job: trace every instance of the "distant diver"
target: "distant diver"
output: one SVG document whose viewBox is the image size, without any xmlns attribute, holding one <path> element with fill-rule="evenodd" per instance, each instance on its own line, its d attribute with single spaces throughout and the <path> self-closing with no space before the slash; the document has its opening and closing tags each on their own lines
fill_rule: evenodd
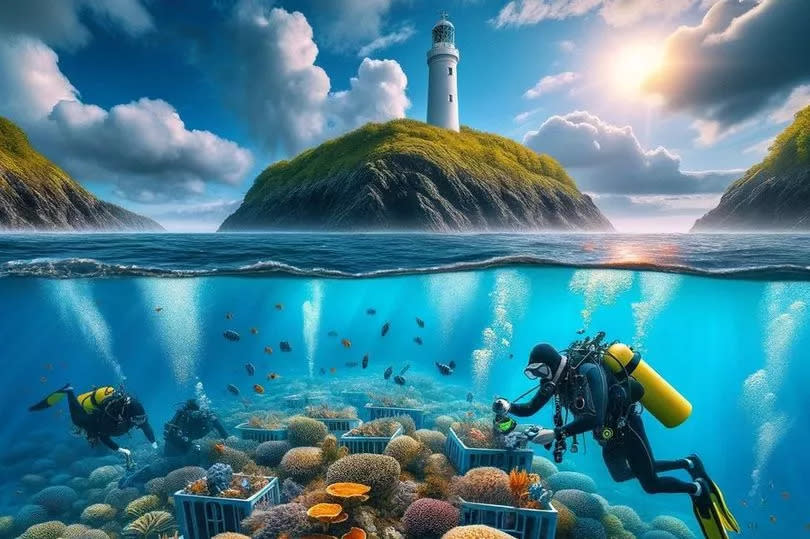
<svg viewBox="0 0 810 539">
<path fill-rule="evenodd" d="M 196 399 L 190 399 L 176 412 L 170 421 L 164 425 L 165 455 L 169 457 L 184 455 L 193 449 L 195 440 L 205 437 L 210 431 L 215 430 L 219 436 L 224 439 L 228 437 L 228 433 L 216 415 L 210 410 L 201 409 Z"/>
<path fill-rule="evenodd" d="M 493 404 L 496 431 L 504 435 L 510 434 L 518 425 L 509 415 L 524 417 L 532 416 L 553 398 L 554 404 L 554 429 L 528 430 L 530 440 L 551 450 L 553 444 L 555 461 L 561 462 L 568 439 L 572 438 L 571 452 L 578 451 L 577 436 L 591 431 L 602 449 L 603 459 L 612 478 L 618 482 L 637 479 L 646 493 L 682 493 L 691 495 L 695 515 L 706 539 L 726 539 L 729 531 L 740 533 L 740 527 L 727 505 L 719 488 L 710 479 L 698 455 L 667 461 L 654 459 L 641 416 L 641 404 L 667 427 L 676 427 L 691 415 L 691 404 L 674 389 L 631 348 L 621 343 L 602 344 L 605 334 L 601 332 L 594 337 L 575 341 L 561 356 L 550 344 L 538 344 L 532 349 L 524 373 L 530 380 L 539 380 L 537 390 L 529 402 L 520 404 L 499 397 Z M 694 481 L 688 482 L 658 473 L 685 469 Z M 562 408 L 574 415 L 571 422 L 563 425 Z"/>
<path fill-rule="evenodd" d="M 143 405 L 131 395 L 108 386 L 96 388 L 77 397 L 72 386 L 68 385 L 50 394 L 43 400 L 29 408 L 30 412 L 48 409 L 67 397 L 72 424 L 84 432 L 92 446 L 100 442 L 112 450 L 121 453 L 127 460 L 127 464 L 131 465 L 131 450 L 119 446 L 112 438 L 126 434 L 134 427 L 140 428 L 155 450 L 158 446 Z"/>
</svg>

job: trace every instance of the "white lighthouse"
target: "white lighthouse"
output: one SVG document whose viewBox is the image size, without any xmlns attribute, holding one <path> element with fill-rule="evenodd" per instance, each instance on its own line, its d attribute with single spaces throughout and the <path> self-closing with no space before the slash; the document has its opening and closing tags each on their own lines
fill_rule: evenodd
<svg viewBox="0 0 810 539">
<path fill-rule="evenodd" d="M 459 132 L 458 98 L 457 85 L 457 66 L 459 59 L 459 52 L 455 45 L 455 29 L 444 11 L 432 30 L 432 47 L 427 53 L 427 61 L 429 68 L 427 123 Z"/>
</svg>

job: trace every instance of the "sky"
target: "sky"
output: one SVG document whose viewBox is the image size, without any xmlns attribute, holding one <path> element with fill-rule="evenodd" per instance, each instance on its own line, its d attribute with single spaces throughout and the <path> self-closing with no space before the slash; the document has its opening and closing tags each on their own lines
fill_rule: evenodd
<svg viewBox="0 0 810 539">
<path fill-rule="evenodd" d="M 210 231 L 236 209 L 258 173 L 267 166 L 366 123 L 403 117 L 425 120 L 427 88 L 426 50 L 440 9 L 447 11 L 456 28 L 460 117 L 462 125 L 506 136 L 559 160 L 621 232 L 685 231 L 718 201 L 724 189 L 746 169 L 761 160 L 774 136 L 788 125 L 796 111 L 810 103 L 810 31 L 810 3 L 806 0 L 422 0 L 60 0 L 0 1 L 0 113 L 24 128 L 36 147 L 100 197 L 156 219 L 171 231 Z"/>
</svg>

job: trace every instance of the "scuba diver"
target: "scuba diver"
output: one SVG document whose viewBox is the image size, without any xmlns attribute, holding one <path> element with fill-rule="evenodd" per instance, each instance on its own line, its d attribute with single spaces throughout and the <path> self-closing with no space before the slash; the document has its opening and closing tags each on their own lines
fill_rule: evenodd
<svg viewBox="0 0 810 539">
<path fill-rule="evenodd" d="M 97 388 L 76 397 L 73 387 L 69 384 L 50 394 L 40 402 L 30 407 L 28 411 L 40 411 L 52 407 L 67 396 L 71 420 L 73 425 L 85 433 L 89 442 L 94 447 L 99 441 L 112 450 L 120 453 L 125 456 L 128 466 L 131 465 L 131 453 L 129 449 L 120 446 L 112 440 L 112 436 L 121 436 L 127 433 L 134 427 L 140 428 L 151 443 L 153 449 L 157 449 L 157 443 L 143 406 L 138 400 L 122 391 L 118 391 L 108 386 Z"/>
<path fill-rule="evenodd" d="M 728 539 L 727 531 L 740 532 L 739 525 L 727 506 L 720 490 L 710 479 L 700 458 L 694 454 L 678 460 L 655 460 L 641 417 L 642 406 L 667 427 L 676 427 L 691 415 L 692 405 L 646 363 L 636 351 L 621 343 L 603 344 L 604 331 L 594 337 L 575 341 L 562 355 L 549 344 L 538 344 L 532 349 L 524 373 L 530 380 L 537 380 L 539 385 L 514 400 L 518 400 L 537 388 L 529 403 L 512 402 L 498 397 L 493 404 L 496 431 L 508 436 L 518 425 L 510 416 L 529 417 L 554 399 L 554 429 L 532 427 L 524 433 L 529 440 L 553 450 L 555 461 L 560 463 L 567 448 L 568 438 L 572 439 L 571 452 L 578 452 L 577 437 L 590 431 L 602 449 L 602 456 L 612 478 L 618 482 L 637 479 L 646 493 L 680 493 L 690 495 L 698 522 L 707 539 Z M 660 473 L 679 469 L 688 471 L 693 481 L 684 481 Z M 570 422 L 563 421 L 563 410 L 570 414 L 574 417 Z"/>
<path fill-rule="evenodd" d="M 208 410 L 201 409 L 196 399 L 189 399 L 175 414 L 171 420 L 164 425 L 165 452 L 166 456 L 179 456 L 185 454 L 194 447 L 194 441 L 207 435 L 211 430 L 215 430 L 223 438 L 227 438 L 228 434 L 216 415 Z"/>
</svg>

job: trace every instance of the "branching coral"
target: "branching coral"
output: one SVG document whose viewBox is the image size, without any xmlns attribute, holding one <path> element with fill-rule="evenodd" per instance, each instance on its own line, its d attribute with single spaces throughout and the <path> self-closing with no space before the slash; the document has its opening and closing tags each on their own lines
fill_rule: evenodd
<svg viewBox="0 0 810 539">
<path fill-rule="evenodd" d="M 141 516 L 126 526 L 123 530 L 125 536 L 148 538 L 146 537 L 159 536 L 163 534 L 169 534 L 174 532 L 176 528 L 176 524 L 173 515 L 165 511 L 151 511 Z"/>
<path fill-rule="evenodd" d="M 398 484 L 401 470 L 398 462 L 393 458 L 385 455 L 367 454 L 354 454 L 343 458 L 330 465 L 327 471 L 326 480 L 328 484 L 343 482 L 361 483 L 370 486 L 372 499 L 379 500 L 388 496 Z"/>
<path fill-rule="evenodd" d="M 268 429 L 272 430 L 284 428 L 283 418 L 279 414 L 268 413 L 264 415 L 255 415 L 250 417 L 247 423 L 249 427 L 253 428 Z"/>
<path fill-rule="evenodd" d="M 382 419 L 378 419 L 366 422 L 348 432 L 347 436 L 380 437 L 391 437 L 401 426 L 401 424 L 391 419 L 386 418 Z"/>
<path fill-rule="evenodd" d="M 325 424 L 321 422 L 305 416 L 295 416 L 289 420 L 288 427 L 288 441 L 293 447 L 310 446 L 315 446 L 322 441 L 328 434 L 328 430 Z"/>
<path fill-rule="evenodd" d="M 459 520 L 459 510 L 448 502 L 427 498 L 421 498 L 412 503 L 405 512 L 402 521 L 404 527 L 409 536 L 420 538 L 439 537 L 457 525 Z"/>
<path fill-rule="evenodd" d="M 137 498 L 128 504 L 125 509 L 126 516 L 131 519 L 135 519 L 148 512 L 159 509 L 162 505 L 161 500 L 157 495 L 150 494 Z"/>
<path fill-rule="evenodd" d="M 304 413 L 307 417 L 319 419 L 352 419 L 357 417 L 357 410 L 353 407 L 349 406 L 340 408 L 333 408 L 326 404 L 320 404 L 316 405 L 307 406 Z"/>
<path fill-rule="evenodd" d="M 485 503 L 500 505 L 510 505 L 513 499 L 508 476 L 504 471 L 493 467 L 479 467 L 469 470 L 464 476 L 452 478 L 451 489 L 452 494 L 470 502 Z"/>
<path fill-rule="evenodd" d="M 300 483 L 306 483 L 313 479 L 322 471 L 323 465 L 323 454 L 321 449 L 316 447 L 295 447 L 286 453 L 282 459 L 280 465 L 280 469 L 283 476 L 288 477 Z"/>
</svg>

